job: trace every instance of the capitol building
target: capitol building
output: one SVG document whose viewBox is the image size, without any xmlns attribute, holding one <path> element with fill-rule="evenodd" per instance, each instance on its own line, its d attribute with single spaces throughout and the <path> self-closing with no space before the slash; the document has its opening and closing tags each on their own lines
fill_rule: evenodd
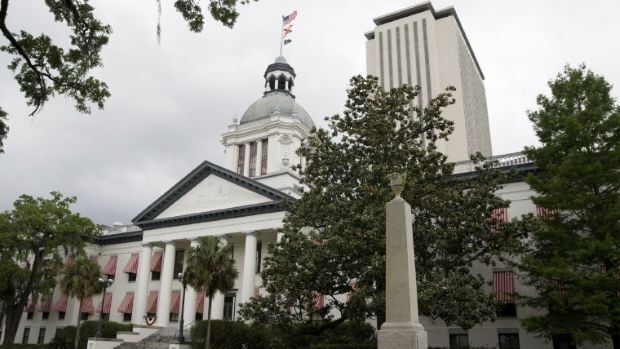
<svg viewBox="0 0 620 349">
<path fill-rule="evenodd" d="M 295 94 L 297 76 L 293 67 L 284 57 L 278 57 L 263 71 L 264 91 L 257 91 L 258 100 L 250 104 L 239 120 L 235 119 L 230 125 L 222 125 L 221 143 L 225 152 L 224 164 L 216 164 L 206 161 L 199 164 L 135 217 L 130 225 L 115 225 L 106 228 L 95 244 L 89 246 L 88 253 L 100 264 L 103 273 L 115 280 L 105 294 L 85 299 L 81 307 L 76 299 L 67 298 L 57 287 L 51 299 L 26 306 L 16 337 L 18 343 L 48 343 L 58 328 L 76 324 L 77 318 L 97 320 L 102 312 L 107 320 L 134 324 L 135 332 L 123 335 L 123 340 L 137 342 L 160 328 L 178 328 L 183 287 L 178 277 L 186 262 L 189 248 L 196 245 L 199 237 L 212 236 L 233 247 L 233 256 L 239 275 L 232 290 L 214 295 L 212 315 L 214 319 L 236 320 L 239 305 L 262 293 L 260 274 L 269 245 L 280 241 L 287 204 L 300 197 L 300 176 L 292 167 L 305 161 L 295 153 L 315 125 L 313 119 L 297 101 Z M 381 85 L 386 89 L 405 84 L 421 86 L 422 93 L 416 103 L 422 106 L 449 84 L 457 87 L 456 104 L 447 108 L 445 117 L 455 122 L 456 131 L 452 139 L 439 147 L 456 165 L 457 175 L 465 176 L 474 172 L 467 158 L 477 151 L 498 160 L 502 169 L 515 170 L 518 175 L 497 194 L 511 201 L 511 206 L 496 214 L 501 219 L 508 219 L 538 210 L 529 198 L 534 194 L 522 180 L 524 174 L 537 169 L 520 153 L 492 156 L 483 73 L 454 8 L 436 10 L 428 2 L 374 18 L 375 29 L 366 33 L 367 73 L 378 77 Z M 516 305 L 514 298 L 501 299 L 514 306 L 494 322 L 480 324 L 467 332 L 422 318 L 432 347 L 455 347 L 464 343 L 473 347 L 514 348 L 553 348 L 551 344 L 522 329 L 519 319 L 531 315 L 531 310 Z M 519 284 L 510 269 L 497 265 L 474 270 L 486 278 L 490 289 L 500 294 L 533 292 Z M 185 295 L 184 322 L 188 326 L 206 317 L 207 299 L 189 286 Z"/>
</svg>

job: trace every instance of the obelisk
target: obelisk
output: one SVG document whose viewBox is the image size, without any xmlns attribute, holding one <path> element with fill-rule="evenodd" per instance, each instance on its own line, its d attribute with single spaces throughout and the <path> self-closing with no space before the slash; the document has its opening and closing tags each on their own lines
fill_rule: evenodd
<svg viewBox="0 0 620 349">
<path fill-rule="evenodd" d="M 378 349 L 410 348 L 415 349 L 428 349 L 427 333 L 419 322 L 416 279 L 412 225 L 412 218 L 411 207 L 400 195 L 404 187 L 405 179 L 405 174 L 391 174 L 390 179 L 390 185 L 396 197 L 386 204 L 386 319 L 378 333 Z"/>
</svg>

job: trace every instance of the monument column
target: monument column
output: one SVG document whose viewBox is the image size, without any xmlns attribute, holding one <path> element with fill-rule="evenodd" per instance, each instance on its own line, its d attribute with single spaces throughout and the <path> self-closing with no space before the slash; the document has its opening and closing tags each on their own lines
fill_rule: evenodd
<svg viewBox="0 0 620 349">
<path fill-rule="evenodd" d="M 404 187 L 405 176 L 400 174 L 390 175 L 390 182 L 395 198 L 386 204 L 386 320 L 378 332 L 378 349 L 385 349 L 409 348 L 414 349 L 428 349 L 427 333 L 419 322 L 413 238 L 411 207 L 400 195 Z"/>
<path fill-rule="evenodd" d="M 245 235 L 245 240 L 243 268 L 242 282 L 241 303 L 247 303 L 254 294 L 256 269 L 257 241 L 256 232 L 247 232 Z"/>
<path fill-rule="evenodd" d="M 152 246 L 149 242 L 142 244 L 142 250 L 139 261 L 137 280 L 137 286 L 135 294 L 134 307 L 132 314 L 132 318 L 131 322 L 134 324 L 140 325 L 144 324 L 144 317 L 146 314 L 147 300 L 149 292 L 149 284 L 151 273 Z"/>
<path fill-rule="evenodd" d="M 186 326 L 190 324 L 195 321 L 196 309 L 196 295 L 197 297 L 196 291 L 192 286 L 188 285 L 185 292 L 185 304 L 183 313 L 184 315 L 184 323 Z M 199 246 L 199 241 L 195 239 L 190 241 L 190 250 L 186 251 L 185 255 L 188 257 L 192 248 Z"/>
<path fill-rule="evenodd" d="M 170 307 L 174 265 L 176 250 L 175 243 L 172 241 L 165 242 L 165 247 L 163 259 L 159 295 L 158 294 L 157 317 L 157 325 L 163 327 L 167 327 L 169 324 Z"/>
</svg>

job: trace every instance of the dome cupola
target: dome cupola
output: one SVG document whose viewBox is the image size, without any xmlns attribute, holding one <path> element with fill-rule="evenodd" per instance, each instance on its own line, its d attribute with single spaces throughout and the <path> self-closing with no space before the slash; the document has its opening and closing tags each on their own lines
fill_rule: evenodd
<svg viewBox="0 0 620 349">
<path fill-rule="evenodd" d="M 265 83 L 265 95 L 275 92 L 282 92 L 290 94 L 294 98 L 292 91 L 294 84 L 294 80 L 296 76 L 295 72 L 292 66 L 289 65 L 283 56 L 280 56 L 275 59 L 275 62 L 269 65 L 264 73 Z"/>
</svg>

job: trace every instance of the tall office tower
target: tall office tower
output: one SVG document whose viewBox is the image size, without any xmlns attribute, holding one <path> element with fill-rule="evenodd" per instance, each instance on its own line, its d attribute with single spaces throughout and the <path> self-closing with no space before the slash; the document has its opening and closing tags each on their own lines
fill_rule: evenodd
<svg viewBox="0 0 620 349">
<path fill-rule="evenodd" d="M 416 102 L 421 107 L 448 86 L 456 87 L 454 94 L 456 103 L 445 110 L 444 117 L 454 122 L 455 130 L 449 141 L 438 144 L 440 150 L 453 162 L 468 160 L 470 155 L 478 151 L 487 157 L 492 154 L 484 82 L 484 76 L 454 8 L 451 7 L 436 11 L 430 2 L 426 2 L 378 17 L 374 19 L 375 29 L 365 34 L 367 41 L 366 46 L 367 74 L 377 76 L 383 88 L 388 89 L 406 84 L 421 86 L 421 92 Z"/>
</svg>

